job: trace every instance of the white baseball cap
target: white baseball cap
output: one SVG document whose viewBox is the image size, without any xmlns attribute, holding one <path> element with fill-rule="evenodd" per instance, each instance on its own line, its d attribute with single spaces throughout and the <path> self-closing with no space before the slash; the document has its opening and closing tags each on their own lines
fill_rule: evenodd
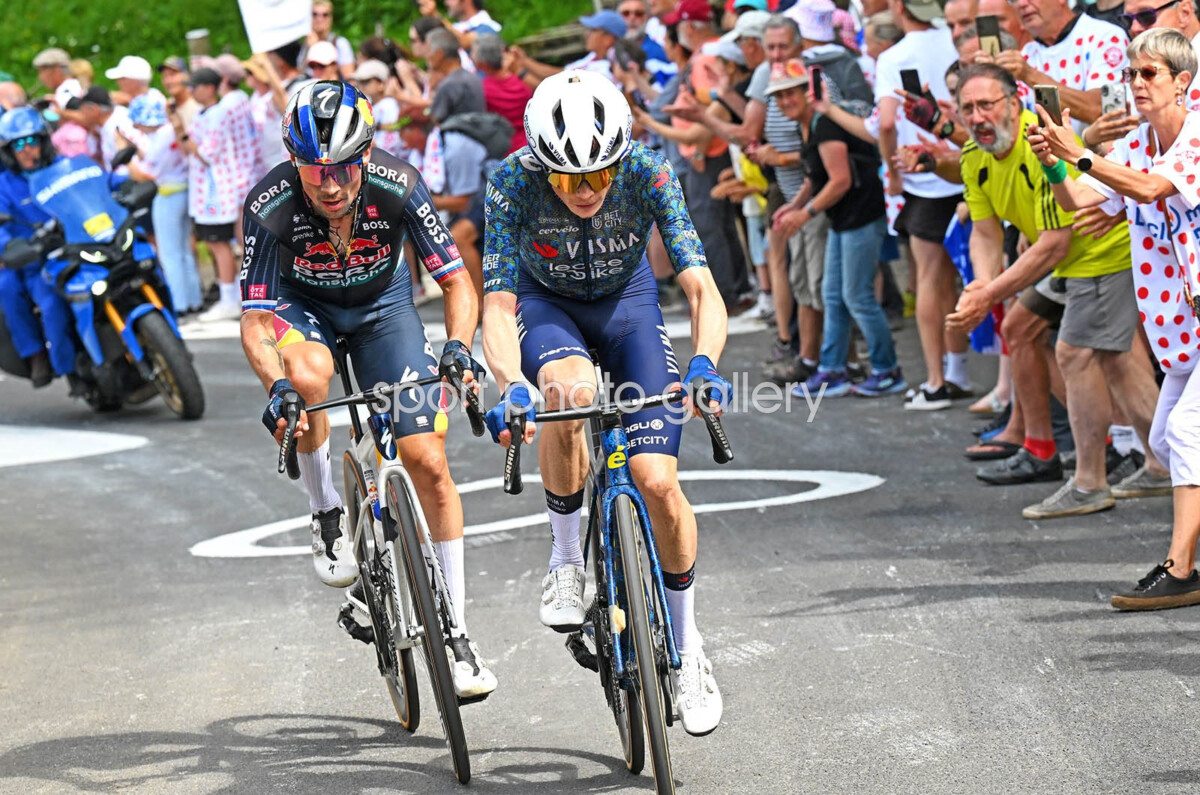
<svg viewBox="0 0 1200 795">
<path fill-rule="evenodd" d="M 138 56 L 123 56 L 115 68 L 106 70 L 105 75 L 108 79 L 114 80 L 122 78 L 126 78 L 143 81 L 148 83 L 152 80 L 153 69 L 147 60 Z"/>
</svg>

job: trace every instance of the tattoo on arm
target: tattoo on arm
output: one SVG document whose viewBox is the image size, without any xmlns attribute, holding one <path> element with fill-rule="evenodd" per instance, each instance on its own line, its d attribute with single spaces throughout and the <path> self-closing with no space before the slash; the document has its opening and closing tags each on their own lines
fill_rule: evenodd
<svg viewBox="0 0 1200 795">
<path fill-rule="evenodd" d="M 269 338 L 264 338 L 260 340 L 261 344 L 270 348 L 273 349 L 278 361 L 279 366 L 283 371 L 284 367 L 284 360 L 280 351 L 276 340 Z"/>
</svg>

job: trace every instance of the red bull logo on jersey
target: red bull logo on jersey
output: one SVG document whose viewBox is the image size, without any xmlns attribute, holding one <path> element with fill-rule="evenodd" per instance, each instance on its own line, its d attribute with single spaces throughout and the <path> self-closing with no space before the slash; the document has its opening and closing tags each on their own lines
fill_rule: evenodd
<svg viewBox="0 0 1200 795">
<path fill-rule="evenodd" d="M 327 241 L 317 243 L 305 243 L 306 249 L 303 255 L 304 258 L 309 259 L 318 256 L 322 256 L 337 257 L 337 252 L 333 244 Z"/>
<path fill-rule="evenodd" d="M 357 251 L 361 251 L 371 249 L 378 248 L 380 245 L 377 235 L 373 235 L 369 238 L 351 238 L 348 244 L 347 249 L 348 253 L 352 254 Z"/>
</svg>

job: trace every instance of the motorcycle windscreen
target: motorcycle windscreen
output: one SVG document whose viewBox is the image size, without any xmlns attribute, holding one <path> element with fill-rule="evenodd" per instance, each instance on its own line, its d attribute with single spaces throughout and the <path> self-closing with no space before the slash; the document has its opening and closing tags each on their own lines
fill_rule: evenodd
<svg viewBox="0 0 1200 795">
<path fill-rule="evenodd" d="M 117 229 L 126 219 L 128 212 L 112 197 L 108 174 L 89 157 L 81 156 L 57 158 L 50 166 L 28 174 L 30 191 L 38 205 L 60 222 L 67 244 L 107 243 L 112 240 Z"/>
</svg>

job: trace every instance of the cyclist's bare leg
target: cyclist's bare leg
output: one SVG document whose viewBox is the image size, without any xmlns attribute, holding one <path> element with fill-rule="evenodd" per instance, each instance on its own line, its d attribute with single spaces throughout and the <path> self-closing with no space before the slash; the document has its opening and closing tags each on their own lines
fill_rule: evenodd
<svg viewBox="0 0 1200 795">
<path fill-rule="evenodd" d="M 310 508 L 314 514 L 340 507 L 342 503 L 334 484 L 328 444 L 329 424 L 325 411 L 308 415 L 308 430 L 297 439 L 297 457 L 302 481 L 309 496 Z M 327 399 L 330 381 L 335 370 L 332 354 L 324 344 L 305 341 L 287 345 L 280 349 L 286 375 L 308 406 Z"/>
<path fill-rule="evenodd" d="M 403 437 L 397 440 L 398 452 L 411 479 L 432 537 L 433 544 L 449 590 L 459 634 L 466 635 L 465 606 L 465 571 L 463 541 L 464 516 L 460 496 L 451 477 L 445 453 L 445 431 L 436 431 Z"/>
<path fill-rule="evenodd" d="M 694 569 L 697 553 L 697 525 L 694 512 L 679 485 L 676 457 L 664 454 L 644 453 L 629 458 L 629 464 L 634 480 L 646 503 L 661 564 L 676 646 L 680 653 L 698 651 L 702 641 L 695 622 L 694 597 Z"/>
<path fill-rule="evenodd" d="M 586 442 L 586 425 L 584 421 L 546 423 L 540 426 L 539 460 L 545 489 L 556 495 L 568 495 L 576 493 L 584 487 L 588 464 L 588 452 Z M 590 359 L 580 356 L 570 356 L 545 364 L 538 373 L 539 388 L 545 398 L 546 410 L 551 411 L 564 408 L 586 406 L 593 402 L 596 390 L 595 369 Z"/>
</svg>

